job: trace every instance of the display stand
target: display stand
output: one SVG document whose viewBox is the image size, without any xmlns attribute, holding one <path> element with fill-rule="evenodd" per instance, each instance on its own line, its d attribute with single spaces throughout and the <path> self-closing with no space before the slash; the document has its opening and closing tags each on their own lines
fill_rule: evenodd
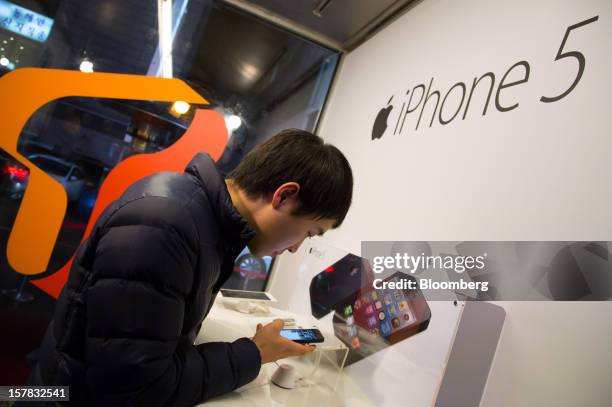
<svg viewBox="0 0 612 407">
<path fill-rule="evenodd" d="M 340 341 L 331 333 L 324 333 L 325 341 L 317 345 L 316 351 L 302 358 L 295 359 L 285 362 L 292 365 L 296 368 L 297 376 L 297 386 L 329 386 L 331 391 L 335 391 L 341 378 L 349 350 L 344 343 Z"/>
</svg>

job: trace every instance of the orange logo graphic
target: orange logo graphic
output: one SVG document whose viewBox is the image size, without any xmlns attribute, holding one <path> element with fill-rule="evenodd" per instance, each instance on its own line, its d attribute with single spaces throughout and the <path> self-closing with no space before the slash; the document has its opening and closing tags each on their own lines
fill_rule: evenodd
<svg viewBox="0 0 612 407">
<path fill-rule="evenodd" d="M 134 75 L 99 73 L 30 68 L 16 70 L 0 78 L 0 87 L 6 97 L 0 100 L 0 121 L 3 125 L 3 132 L 0 138 L 0 145 L 5 151 L 30 168 L 29 181 L 7 243 L 7 259 L 12 268 L 20 274 L 34 276 L 46 271 L 59 232 L 67 209 L 67 195 L 61 184 L 17 152 L 18 139 L 22 129 L 29 118 L 35 111 L 47 103 L 60 98 L 73 96 L 170 102 L 183 101 L 192 104 L 205 104 L 209 103 L 185 83 L 177 79 L 166 79 Z M 222 153 L 227 141 L 227 132 L 223 118 L 219 113 L 209 110 L 198 109 L 190 126 L 182 137 L 171 146 L 158 153 L 132 156 L 118 164 L 108 175 L 100 190 L 82 240 L 87 238 L 96 220 L 106 206 L 121 195 L 126 188 L 138 179 L 159 171 L 169 171 L 182 172 L 187 163 L 197 152 L 206 151 L 216 160 Z M 53 275 L 30 282 L 57 299 L 67 277 L 72 259 Z"/>
</svg>

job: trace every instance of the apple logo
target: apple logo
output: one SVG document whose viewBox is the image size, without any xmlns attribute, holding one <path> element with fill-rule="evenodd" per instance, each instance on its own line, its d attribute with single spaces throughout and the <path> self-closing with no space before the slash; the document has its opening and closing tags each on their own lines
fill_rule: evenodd
<svg viewBox="0 0 612 407">
<path fill-rule="evenodd" d="M 388 102 L 386 107 L 382 108 L 378 113 L 373 126 L 371 140 L 380 139 L 384 133 L 387 127 L 387 120 L 390 113 L 393 108 L 392 102 L 393 97 L 392 95 Z"/>
</svg>

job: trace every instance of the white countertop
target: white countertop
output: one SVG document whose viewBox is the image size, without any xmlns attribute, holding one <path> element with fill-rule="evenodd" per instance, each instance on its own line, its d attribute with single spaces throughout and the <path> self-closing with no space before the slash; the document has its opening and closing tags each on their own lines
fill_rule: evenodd
<svg viewBox="0 0 612 407">
<path fill-rule="evenodd" d="M 298 380 L 295 388 L 290 390 L 281 388 L 271 383 L 270 378 L 278 366 L 273 363 L 263 365 L 257 378 L 246 385 L 232 392 L 200 404 L 204 406 L 314 406 L 372 406 L 363 393 L 350 378 L 340 371 L 328 359 L 323 358 L 321 364 L 314 375 L 304 380 Z M 270 307 L 270 314 L 243 314 L 227 307 L 218 299 L 211 309 L 195 342 L 197 344 L 214 341 L 233 341 L 241 337 L 253 337 L 258 321 L 264 323 L 275 318 L 294 318 L 298 325 L 305 327 L 316 326 L 316 320 L 309 316 L 301 316 Z M 287 363 L 295 366 L 298 377 L 305 376 L 313 370 L 316 353 L 304 357 L 279 360 L 278 363 Z M 333 350 L 344 346 L 332 333 L 323 331 L 325 342 L 317 345 L 317 352 Z"/>
</svg>

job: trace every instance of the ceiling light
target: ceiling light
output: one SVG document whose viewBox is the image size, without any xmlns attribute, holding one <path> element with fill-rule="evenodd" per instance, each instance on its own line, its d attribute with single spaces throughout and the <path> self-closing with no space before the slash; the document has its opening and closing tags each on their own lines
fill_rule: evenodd
<svg viewBox="0 0 612 407">
<path fill-rule="evenodd" d="M 172 0 L 158 0 L 158 29 L 159 41 L 160 63 L 160 76 L 166 78 L 173 78 L 173 59 L 172 52 L 173 30 L 172 24 L 173 20 L 172 15 Z"/>
<path fill-rule="evenodd" d="M 5 67 L 9 65 L 10 63 L 10 62 L 6 57 L 2 57 L 1 59 L 0 57 L 0 65 L 5 66 Z"/>
<path fill-rule="evenodd" d="M 81 72 L 90 73 L 94 72 L 93 68 L 94 66 L 92 62 L 87 59 L 83 59 L 81 63 L 79 68 Z"/>
<path fill-rule="evenodd" d="M 229 115 L 225 116 L 225 120 L 227 128 L 228 128 L 229 132 L 232 132 L 240 127 L 242 123 L 242 121 L 240 117 L 232 114 L 233 115 Z"/>
<path fill-rule="evenodd" d="M 181 101 L 177 101 L 173 104 L 172 108 L 175 112 L 181 115 L 186 113 L 190 110 L 190 106 L 187 102 Z"/>
<path fill-rule="evenodd" d="M 246 81 L 253 81 L 257 79 L 260 75 L 261 73 L 260 69 L 256 66 L 252 64 L 247 63 L 243 63 L 239 68 L 240 73 Z"/>
</svg>

